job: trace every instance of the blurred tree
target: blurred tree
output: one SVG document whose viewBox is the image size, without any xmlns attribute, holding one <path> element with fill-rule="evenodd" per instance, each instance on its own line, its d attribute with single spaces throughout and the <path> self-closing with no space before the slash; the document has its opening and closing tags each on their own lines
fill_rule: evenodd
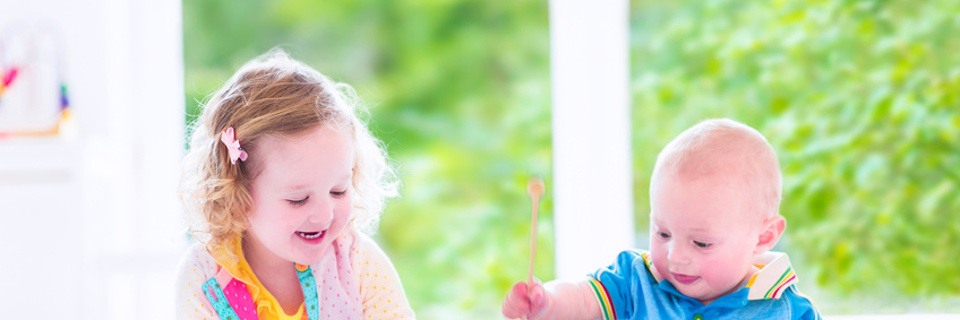
<svg viewBox="0 0 960 320">
<path fill-rule="evenodd" d="M 632 58 L 633 113 L 638 231 L 647 229 L 649 176 L 657 153 L 670 139 L 702 119 L 727 116 L 744 122 L 764 133 L 778 152 L 784 175 L 784 199 L 781 210 L 788 221 L 786 248 L 800 264 L 801 290 L 805 283 L 822 285 L 832 297 L 863 297 L 889 311 L 916 310 L 915 302 L 960 295 L 960 278 L 952 276 L 960 267 L 960 199 L 960 54 L 959 1 L 731 1 L 634 1 L 632 5 Z M 829 311 L 864 310 L 864 306 L 843 307 L 844 301 L 821 299 Z"/>
<path fill-rule="evenodd" d="M 799 265 L 802 287 L 814 281 L 839 297 L 862 295 L 904 306 L 916 300 L 960 294 L 960 280 L 948 275 L 959 268 L 960 216 L 951 213 L 960 209 L 960 59 L 959 3 L 952 1 L 836 1 L 816 0 L 749 2 L 727 0 L 633 1 L 631 10 L 635 184 L 638 231 L 647 229 L 649 175 L 657 152 L 680 131 L 707 117 L 732 117 L 761 130 L 778 151 L 785 176 L 783 212 L 790 223 L 784 245 Z M 377 237 L 398 267 L 410 300 L 421 319 L 490 318 L 497 314 L 500 300 L 510 284 L 525 277 L 529 206 L 523 187 L 529 175 L 542 175 L 550 182 L 549 62 L 546 3 L 530 1 L 358 1 L 342 2 L 291 0 L 244 2 L 184 1 L 184 30 L 188 121 L 192 121 L 200 102 L 247 60 L 277 45 L 331 77 L 354 85 L 373 108 L 370 117 L 373 129 L 400 167 L 404 198 L 389 203 Z M 552 248 L 551 200 L 542 203 L 541 247 Z M 552 279 L 552 251 L 540 250 L 537 273 L 542 279 Z"/>
<path fill-rule="evenodd" d="M 277 45 L 332 78 L 353 85 L 372 108 L 369 116 L 373 132 L 385 142 L 389 152 L 400 168 L 400 177 L 404 184 L 403 197 L 388 204 L 376 238 L 398 268 L 410 301 L 421 319 L 489 319 L 499 314 L 499 305 L 510 284 L 526 279 L 530 209 L 524 186 L 531 175 L 543 176 L 550 183 L 550 146 L 548 32 L 546 3 L 541 1 L 331 1 L 285 0 L 240 2 L 220 0 L 183 2 L 188 123 L 198 114 L 198 106 L 244 62 Z M 541 206 L 537 276 L 544 279 L 553 278 L 552 201 L 548 196 Z"/>
</svg>

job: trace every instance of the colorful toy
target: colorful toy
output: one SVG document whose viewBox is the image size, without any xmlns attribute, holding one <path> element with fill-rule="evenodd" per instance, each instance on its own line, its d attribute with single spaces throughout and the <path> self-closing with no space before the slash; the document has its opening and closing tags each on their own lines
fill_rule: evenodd
<svg viewBox="0 0 960 320">
<path fill-rule="evenodd" d="M 69 109 L 69 102 L 67 84 L 61 81 L 59 93 L 59 107 L 60 115 L 56 125 L 46 130 L 18 131 L 0 131 L 0 139 L 14 137 L 45 136 L 58 135 L 62 127 L 71 120 L 71 115 Z M 7 89 L 11 87 L 20 72 L 20 68 L 16 67 L 12 67 L 4 72 L 0 72 L 0 99 L 0 107 L 2 107 L 3 94 Z"/>
<path fill-rule="evenodd" d="M 0 95 L 1 97 L 6 88 L 10 86 L 13 81 L 16 77 L 19 71 L 18 67 L 13 67 L 5 72 L 1 73 L 3 75 L 0 82 Z"/>
</svg>

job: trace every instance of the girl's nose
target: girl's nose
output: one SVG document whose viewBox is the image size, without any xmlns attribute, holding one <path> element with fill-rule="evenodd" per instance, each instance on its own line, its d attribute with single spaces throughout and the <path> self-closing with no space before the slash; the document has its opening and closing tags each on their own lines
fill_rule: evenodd
<svg viewBox="0 0 960 320">
<path fill-rule="evenodd" d="M 333 218 L 333 204 L 329 201 L 316 201 L 316 205 L 310 212 L 308 219 L 309 223 L 315 224 L 328 225 Z"/>
</svg>

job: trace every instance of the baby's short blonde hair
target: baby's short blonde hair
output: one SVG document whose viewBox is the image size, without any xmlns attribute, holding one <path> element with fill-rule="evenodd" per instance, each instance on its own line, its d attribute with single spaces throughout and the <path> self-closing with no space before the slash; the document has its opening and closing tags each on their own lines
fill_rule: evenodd
<svg viewBox="0 0 960 320">
<path fill-rule="evenodd" d="M 745 195 L 757 203 L 756 208 L 763 218 L 778 215 L 782 194 L 782 177 L 776 154 L 764 136 L 754 129 L 744 124 L 728 119 L 709 119 L 701 122 L 686 130 L 670 142 L 658 155 L 651 181 L 655 185 L 660 179 L 671 177 L 691 181 L 706 177 L 722 174 L 724 178 L 729 178 L 729 187 L 741 188 Z M 655 191 L 652 184 L 651 197 Z"/>
<path fill-rule="evenodd" d="M 192 126 L 192 136 L 188 153 L 184 158 L 180 190 L 190 225 L 190 234 L 212 252 L 234 236 L 240 235 L 247 227 L 247 214 L 252 205 L 250 186 L 260 171 L 257 151 L 260 138 L 267 136 L 290 136 L 300 134 L 323 125 L 330 125 L 351 133 L 355 151 L 352 183 L 354 193 L 353 228 L 370 233 L 375 229 L 386 200 L 397 195 L 398 183 L 393 168 L 388 164 L 386 154 L 380 143 L 357 116 L 356 94 L 350 86 L 332 81 L 313 69 L 291 58 L 283 50 L 275 49 L 243 65 L 205 104 L 201 115 Z M 247 160 L 232 164 L 226 147 L 220 140 L 221 131 L 233 126 L 238 141 L 249 156 Z"/>
</svg>

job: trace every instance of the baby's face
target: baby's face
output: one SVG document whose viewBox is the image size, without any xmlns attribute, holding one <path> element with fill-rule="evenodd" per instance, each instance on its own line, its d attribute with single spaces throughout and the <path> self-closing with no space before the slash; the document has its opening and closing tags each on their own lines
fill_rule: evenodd
<svg viewBox="0 0 960 320">
<path fill-rule="evenodd" d="M 324 124 L 304 135 L 289 137 L 264 137 L 259 143 L 255 156 L 262 171 L 251 184 L 252 208 L 248 214 L 249 228 L 246 232 L 246 244 L 255 248 L 244 248 L 247 253 L 269 253 L 275 258 L 308 265 L 318 261 L 344 229 L 349 221 L 353 205 L 352 170 L 354 162 L 353 146 L 349 133 L 333 130 Z"/>
<path fill-rule="evenodd" d="M 735 187 L 716 183 L 722 177 L 707 177 L 694 181 L 685 181 L 669 175 L 654 182 L 651 200 L 651 253 L 654 266 L 664 279 L 668 280 L 683 294 L 707 304 L 724 295 L 736 291 L 753 273 L 752 261 L 763 221 L 758 214 L 747 212 L 749 200 Z"/>
</svg>

